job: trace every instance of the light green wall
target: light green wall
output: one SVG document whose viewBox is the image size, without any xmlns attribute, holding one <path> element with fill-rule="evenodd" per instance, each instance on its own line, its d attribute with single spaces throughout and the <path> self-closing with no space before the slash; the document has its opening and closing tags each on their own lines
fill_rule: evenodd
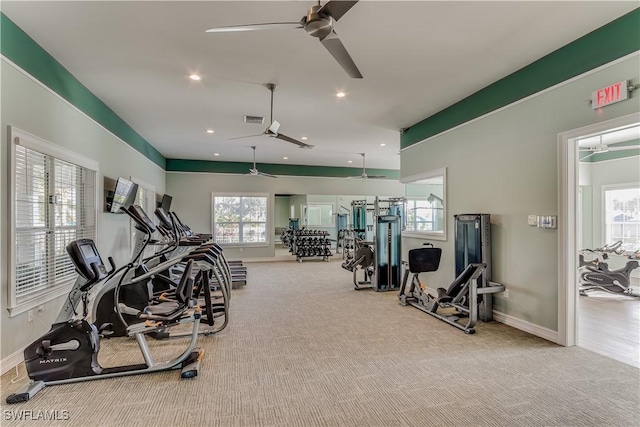
<svg viewBox="0 0 640 427">
<path fill-rule="evenodd" d="M 133 175 L 155 186 L 158 193 L 164 192 L 165 180 L 164 170 L 135 149 L 117 138 L 56 95 L 7 62 L 1 60 L 1 129 L 2 145 L 0 151 L 3 172 L 0 176 L 0 187 L 2 194 L 0 201 L 0 212 L 2 236 L 0 267 L 2 284 L 1 335 L 2 342 L 0 358 L 4 359 L 46 331 L 55 318 L 62 304 L 63 298 L 44 304 L 44 315 L 29 324 L 26 313 L 10 318 L 7 310 L 8 268 L 7 264 L 8 252 L 11 242 L 6 241 L 7 220 L 9 206 L 7 202 L 9 154 L 7 136 L 8 126 L 13 126 L 48 141 L 99 162 L 100 168 L 98 179 L 100 199 L 99 210 L 103 208 L 103 177 L 129 177 Z M 129 217 L 99 212 L 98 217 L 98 248 L 104 256 L 112 256 L 120 266 L 129 256 Z"/>
<path fill-rule="evenodd" d="M 288 227 L 288 220 L 290 212 L 290 197 L 276 197 L 274 204 L 274 227 Z"/>
<path fill-rule="evenodd" d="M 273 200 L 275 194 L 293 194 L 296 215 L 300 215 L 300 205 L 307 203 L 307 195 L 329 196 L 333 197 L 337 194 L 359 194 L 372 196 L 381 194 L 402 195 L 405 187 L 397 181 L 387 180 L 369 180 L 338 178 L 282 177 L 275 179 L 243 175 L 177 172 L 166 172 L 166 192 L 173 196 L 172 207 L 193 230 L 203 232 L 211 232 L 212 227 L 211 204 L 211 196 L 212 192 L 266 193 L 271 195 L 271 208 L 273 213 Z M 244 259 L 252 257 L 270 257 L 275 255 L 274 241 L 267 247 L 243 248 L 242 250 L 227 248 L 226 251 L 230 259 Z"/>
<path fill-rule="evenodd" d="M 558 307 L 558 231 L 538 229 L 527 225 L 527 214 L 558 215 L 557 143 L 558 133 L 639 111 L 636 92 L 631 100 L 609 106 L 599 111 L 594 111 L 585 103 L 593 90 L 624 79 L 640 82 L 640 58 L 636 55 L 619 62 L 447 132 L 405 149 L 401 154 L 401 175 L 405 177 L 440 168 L 447 167 L 447 188 L 448 240 L 444 242 L 433 241 L 434 245 L 443 248 L 443 257 L 439 271 L 424 277 L 431 287 L 448 285 L 454 276 L 453 245 L 453 215 L 463 213 L 488 213 L 492 215 L 493 261 L 493 280 L 502 283 L 510 289 L 510 299 L 496 297 L 495 309 L 513 317 L 557 331 Z M 404 239 L 403 252 L 422 244 L 422 240 Z"/>
</svg>

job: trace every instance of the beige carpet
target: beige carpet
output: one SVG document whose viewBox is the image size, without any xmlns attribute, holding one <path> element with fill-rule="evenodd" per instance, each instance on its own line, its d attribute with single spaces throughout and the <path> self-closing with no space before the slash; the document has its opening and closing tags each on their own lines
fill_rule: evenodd
<svg viewBox="0 0 640 427">
<path fill-rule="evenodd" d="M 2 426 L 25 425 L 105 426 L 325 426 L 640 426 L 640 371 L 636 368 L 577 347 L 563 348 L 498 323 L 478 323 L 476 335 L 470 336 L 411 307 L 399 306 L 395 294 L 353 290 L 350 273 L 340 268 L 340 259 L 332 262 L 281 262 L 248 264 L 250 279 L 247 287 L 234 291 L 230 326 L 219 335 L 199 339 L 207 350 L 198 379 L 180 380 L 177 371 L 48 387 L 27 403 L 3 407 Z M 101 362 L 110 365 L 138 360 L 135 343 L 113 341 L 104 343 Z M 12 420 L 6 411 L 68 411 L 68 419 L 55 422 Z M 11 384 L 14 371 L 2 376 L 2 401 L 21 384 Z M 161 342 L 161 352 L 177 350 L 180 341 Z"/>
</svg>

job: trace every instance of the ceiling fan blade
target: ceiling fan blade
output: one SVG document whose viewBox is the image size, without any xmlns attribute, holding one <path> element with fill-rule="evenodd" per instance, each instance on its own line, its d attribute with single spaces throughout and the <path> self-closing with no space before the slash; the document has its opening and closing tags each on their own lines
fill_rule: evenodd
<svg viewBox="0 0 640 427">
<path fill-rule="evenodd" d="M 261 133 L 259 134 L 243 136 L 238 137 L 228 138 L 228 140 L 235 140 L 239 139 L 250 138 L 254 137 L 263 136 L 264 134 L 265 133 Z"/>
<path fill-rule="evenodd" d="M 275 175 L 270 174 L 262 172 L 257 171 L 256 175 L 261 176 L 263 176 L 273 178 L 277 178 L 277 176 Z"/>
<path fill-rule="evenodd" d="M 251 31 L 266 30 L 283 29 L 292 28 L 303 28 L 300 22 L 282 22 L 280 23 L 263 23 L 259 24 L 237 25 L 217 27 L 210 28 L 204 31 L 210 33 L 233 32 Z"/>
<path fill-rule="evenodd" d="M 334 20 L 338 20 L 356 4 L 359 0 L 351 1 L 337 1 L 333 0 L 326 3 L 323 7 L 319 9 L 319 13 L 324 13 L 330 15 Z"/>
<path fill-rule="evenodd" d="M 326 48 L 351 78 L 364 78 L 360 72 L 344 46 L 334 31 L 333 31 L 322 40 L 321 41 L 322 45 Z"/>
<path fill-rule="evenodd" d="M 599 154 L 596 152 L 591 152 L 591 153 L 579 158 L 579 162 L 584 161 L 590 157 L 596 154 Z"/>
<path fill-rule="evenodd" d="M 298 145 L 300 148 L 304 148 L 309 149 L 313 148 L 313 145 L 306 144 L 302 142 L 282 134 L 277 134 L 276 133 L 275 138 Z"/>
<path fill-rule="evenodd" d="M 632 150 L 636 150 L 640 149 L 640 145 L 636 145 L 634 146 L 623 146 L 615 147 L 609 146 L 608 150 L 611 151 L 621 151 Z"/>
</svg>

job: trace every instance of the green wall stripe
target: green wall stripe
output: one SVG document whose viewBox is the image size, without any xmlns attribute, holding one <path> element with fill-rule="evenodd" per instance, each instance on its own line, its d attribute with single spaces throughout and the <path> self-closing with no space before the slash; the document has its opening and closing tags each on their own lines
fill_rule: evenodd
<svg viewBox="0 0 640 427">
<path fill-rule="evenodd" d="M 297 176 L 324 177 L 341 177 L 360 176 L 363 170 L 359 168 L 333 167 L 321 166 L 290 165 L 260 163 L 257 168 L 262 172 L 278 175 Z M 218 173 L 246 174 L 253 166 L 253 163 L 235 162 L 223 162 L 196 160 L 174 159 L 167 159 L 166 170 L 177 172 L 195 172 Z M 398 180 L 400 176 L 399 170 L 379 169 L 366 169 L 368 175 L 382 175 L 389 179 L 393 179 Z"/>
<path fill-rule="evenodd" d="M 401 148 L 406 148 L 414 144 L 543 90 L 629 54 L 640 50 L 640 7 L 633 11 L 574 41 L 500 80 L 435 114 L 413 125 L 401 134 Z"/>
<path fill-rule="evenodd" d="M 6 57 L 84 113 L 162 168 L 166 170 L 166 160 L 163 155 L 132 128 L 102 101 L 83 85 L 67 70 L 3 13 L 0 13 L 0 51 Z"/>
</svg>

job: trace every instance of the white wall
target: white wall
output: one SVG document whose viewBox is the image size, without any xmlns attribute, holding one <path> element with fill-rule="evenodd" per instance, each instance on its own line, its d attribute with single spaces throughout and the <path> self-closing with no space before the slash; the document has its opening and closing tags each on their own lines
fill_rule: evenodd
<svg viewBox="0 0 640 427">
<path fill-rule="evenodd" d="M 0 278 L 2 282 L 1 311 L 1 340 L 0 359 L 4 360 L 45 332 L 53 322 L 63 302 L 63 297 L 44 305 L 43 317 L 35 317 L 34 322 L 27 322 L 27 312 L 10 318 L 7 308 L 8 283 L 7 264 L 8 252 L 14 243 L 6 241 L 7 231 L 9 168 L 7 132 L 9 126 L 14 126 L 31 134 L 99 162 L 100 166 L 98 181 L 100 202 L 99 209 L 103 210 L 103 176 L 114 178 L 135 176 L 155 186 L 157 192 L 164 193 L 165 181 L 165 171 L 132 148 L 105 130 L 69 104 L 3 59 L 1 63 L 1 104 L 2 108 L 0 161 L 2 166 L 0 176 L 0 232 L 3 237 L 0 249 Z M 124 215 L 117 215 L 99 212 L 97 245 L 104 257 L 112 256 L 120 266 L 129 256 L 129 219 Z"/>
<path fill-rule="evenodd" d="M 447 286 L 454 276 L 453 215 L 463 213 L 488 213 L 492 215 L 493 260 L 493 280 L 504 284 L 510 291 L 510 299 L 495 297 L 495 309 L 509 316 L 555 331 L 558 326 L 558 231 L 539 229 L 527 225 L 527 214 L 558 215 L 557 136 L 562 132 L 639 111 L 638 93 L 630 100 L 594 112 L 585 102 L 594 90 L 620 80 L 640 81 L 640 58 L 635 55 L 501 110 L 404 150 L 401 154 L 401 175 L 405 177 L 447 166 L 447 184 L 448 240 L 444 242 L 433 241 L 434 245 L 443 248 L 443 257 L 439 271 L 424 277 L 429 287 Z M 403 239 L 403 252 L 421 244 L 423 240 Z"/>
<path fill-rule="evenodd" d="M 172 208 L 178 212 L 182 220 L 195 231 L 212 232 L 211 195 L 215 192 L 244 192 L 267 193 L 271 195 L 271 211 L 273 212 L 274 194 L 296 194 L 296 210 L 299 211 L 300 195 L 350 195 L 354 194 L 369 195 L 394 195 L 403 196 L 404 186 L 397 181 L 385 180 L 373 180 L 303 177 L 281 177 L 274 179 L 242 175 L 172 172 L 168 172 L 166 180 L 166 192 L 173 196 Z M 272 257 L 275 253 L 273 240 L 267 247 L 245 248 L 241 251 L 237 249 L 227 248 L 228 257 L 232 259 L 240 259 L 254 257 Z"/>
</svg>

